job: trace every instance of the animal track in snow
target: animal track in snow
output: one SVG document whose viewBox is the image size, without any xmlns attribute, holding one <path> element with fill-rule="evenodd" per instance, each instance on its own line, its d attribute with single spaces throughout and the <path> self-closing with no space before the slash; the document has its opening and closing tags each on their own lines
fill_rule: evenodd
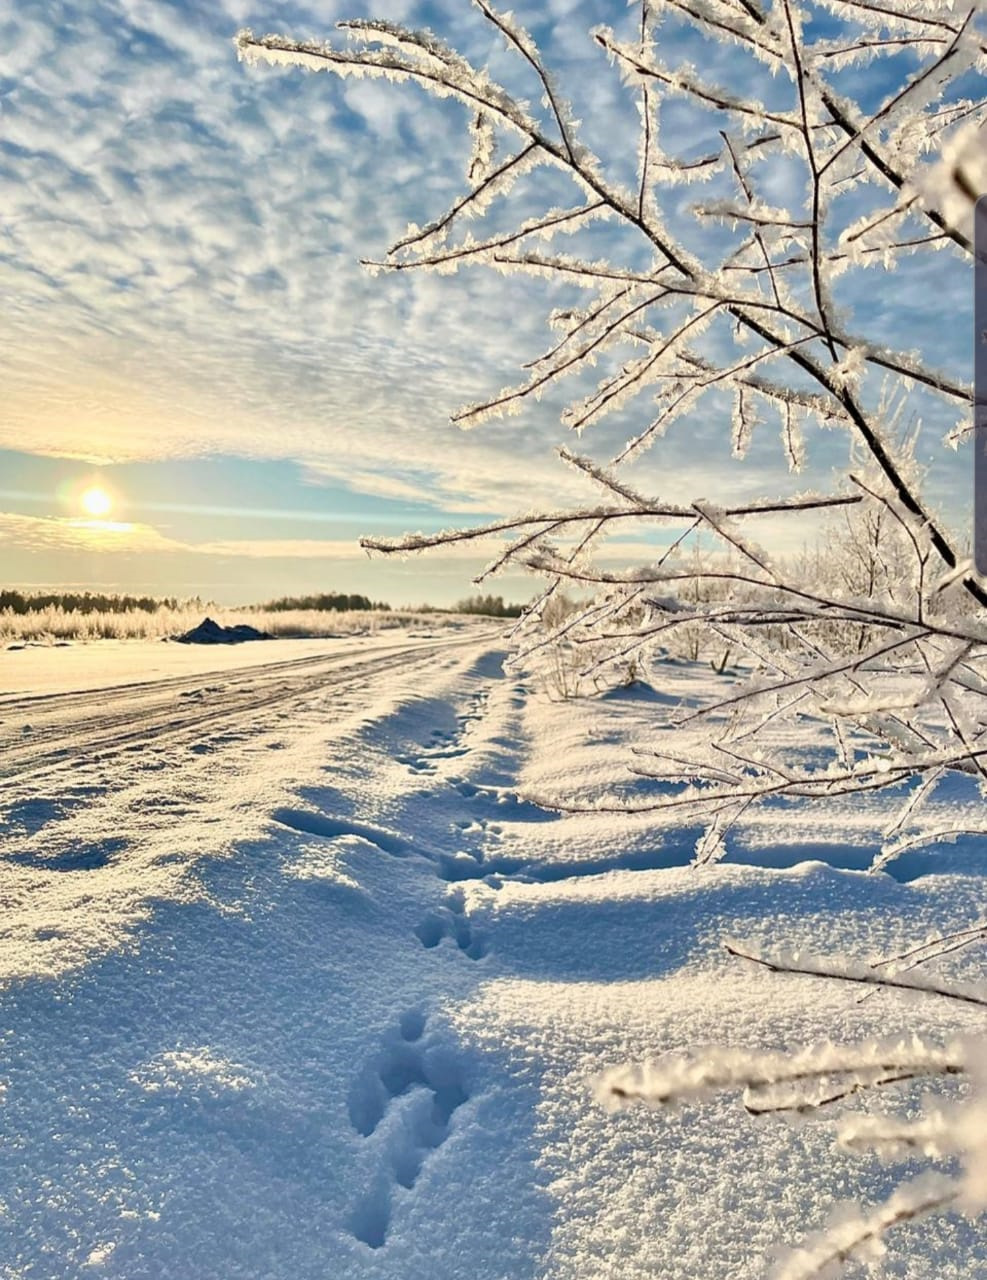
<svg viewBox="0 0 987 1280">
<path fill-rule="evenodd" d="M 457 758 L 467 755 L 470 749 L 461 742 L 470 723 L 481 718 L 489 695 L 487 690 L 481 690 L 472 696 L 469 710 L 456 717 L 457 727 L 453 732 L 435 727 L 430 734 L 430 743 L 418 753 L 396 755 L 395 759 L 415 774 L 435 774 L 438 768 L 432 761 Z"/>
<path fill-rule="evenodd" d="M 472 960 L 479 960 L 487 953 L 488 947 L 482 935 L 474 928 L 465 909 L 465 898 L 462 889 L 455 889 L 448 894 L 443 907 L 428 913 L 413 931 L 426 949 L 436 948 L 445 937 L 451 937 L 459 948 Z"/>
<path fill-rule="evenodd" d="M 375 845 L 384 852 L 396 857 L 404 857 L 412 852 L 411 845 L 395 833 L 374 825 L 323 814 L 314 811 L 279 807 L 271 816 L 277 823 L 304 834 L 332 838 L 344 835 L 356 835 Z"/>
<path fill-rule="evenodd" d="M 517 793 L 509 788 L 475 784 L 461 777 L 452 777 L 447 780 L 463 798 L 471 802 L 474 808 L 485 809 L 498 824 L 504 821 L 515 823 L 527 822 L 536 823 L 556 821 L 559 815 L 551 810 L 544 809 L 519 797 Z M 490 826 L 489 821 L 483 825 Z"/>
<path fill-rule="evenodd" d="M 457 1054 L 447 1046 L 425 1039 L 426 1017 L 419 1009 L 409 1009 L 402 1015 L 397 1027 L 388 1034 L 382 1047 L 354 1083 L 349 1102 L 350 1119 L 356 1132 L 366 1138 L 379 1134 L 382 1152 L 380 1167 L 351 1215 L 350 1226 L 355 1237 L 374 1250 L 386 1244 L 395 1190 L 411 1191 L 429 1154 L 447 1139 L 454 1112 L 469 1099 Z"/>
</svg>

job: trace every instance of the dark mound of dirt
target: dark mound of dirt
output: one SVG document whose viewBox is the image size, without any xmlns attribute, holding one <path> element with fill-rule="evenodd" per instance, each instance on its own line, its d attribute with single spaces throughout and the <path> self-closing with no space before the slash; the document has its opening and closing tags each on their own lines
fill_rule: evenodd
<svg viewBox="0 0 987 1280">
<path fill-rule="evenodd" d="M 198 625 L 185 633 L 174 638 L 178 643 L 195 644 L 233 644 L 256 640 L 267 640 L 272 638 L 269 634 L 246 624 L 225 627 L 207 617 Z"/>
</svg>

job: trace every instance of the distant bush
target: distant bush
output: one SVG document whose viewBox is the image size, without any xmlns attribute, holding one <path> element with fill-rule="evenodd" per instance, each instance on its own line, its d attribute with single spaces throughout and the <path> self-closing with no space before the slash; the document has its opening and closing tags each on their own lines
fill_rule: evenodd
<svg viewBox="0 0 987 1280">
<path fill-rule="evenodd" d="M 323 593 L 299 597 L 285 597 L 267 603 L 259 607 L 271 612 L 302 611 L 337 611 L 341 612 L 360 611 L 389 611 L 392 606 L 383 602 L 373 602 L 365 596 L 357 594 L 333 593 Z"/>
<path fill-rule="evenodd" d="M 498 617 L 519 617 L 522 613 L 525 606 L 518 604 L 505 604 L 501 596 L 485 595 L 476 595 L 460 601 L 453 607 L 453 612 Z"/>
<path fill-rule="evenodd" d="M 449 614 L 424 614 L 405 610 L 342 611 L 308 610 L 267 610 L 256 608 L 232 608 L 196 600 L 172 608 L 166 602 L 153 611 L 138 608 L 121 611 L 93 611 L 86 613 L 54 606 L 22 613 L 0 608 L 0 647 L 14 643 L 53 643 L 57 641 L 85 642 L 102 639 L 160 639 L 180 635 L 202 622 L 206 610 L 223 626 L 251 625 L 277 638 L 315 638 L 365 634 L 421 623 L 426 615 L 430 626 L 457 626 Z"/>
</svg>

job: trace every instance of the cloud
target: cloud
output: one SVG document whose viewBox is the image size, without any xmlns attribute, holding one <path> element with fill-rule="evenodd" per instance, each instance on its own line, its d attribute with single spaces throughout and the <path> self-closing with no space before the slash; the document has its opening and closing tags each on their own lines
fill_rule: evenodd
<svg viewBox="0 0 987 1280">
<path fill-rule="evenodd" d="M 332 561 L 368 559 L 368 554 L 356 539 L 228 539 L 192 542 L 170 537 L 151 526 L 141 523 L 30 516 L 0 511 L 0 544 L 26 551 L 82 551 L 112 554 L 180 553 L 185 556 L 218 557 L 253 560 L 281 559 L 288 560 L 322 559 Z M 500 538 L 485 538 L 473 542 L 454 544 L 437 552 L 441 559 L 459 561 L 478 561 L 493 557 L 504 544 Z"/>
<path fill-rule="evenodd" d="M 150 526 L 132 523 L 37 517 L 0 512 L 0 543 L 30 551 L 55 550 L 109 553 L 117 552 L 129 554 L 187 549 L 183 544 L 168 538 Z"/>
<path fill-rule="evenodd" d="M 236 65 L 230 39 L 237 24 L 323 37 L 345 5 L 233 0 L 205 7 L 153 0 L 24 0 L 0 29 L 0 72 L 17 86 L 4 96 L 0 151 L 0 284 L 5 300 L 0 447 L 107 460 L 227 455 L 293 459 L 362 493 L 419 501 L 463 516 L 562 505 L 589 494 L 587 484 L 555 461 L 553 447 L 567 440 L 557 421 L 558 397 L 528 403 L 524 415 L 465 435 L 448 424 L 452 412 L 518 378 L 518 367 L 554 340 L 542 317 L 574 294 L 538 281 L 467 272 L 458 277 L 365 275 L 357 259 L 378 254 L 412 220 L 425 221 L 461 190 L 466 151 L 462 108 L 401 87 Z M 631 23 L 620 0 L 554 1 L 518 14 L 540 37 L 571 90 L 589 142 L 604 154 L 634 126 L 636 100 L 585 34 L 594 22 Z M 741 475 L 730 457 L 728 413 L 716 409 L 681 423 L 643 465 L 651 490 L 673 486 L 680 497 L 788 484 L 775 440 Z M 967 276 L 943 256 L 856 291 L 841 282 L 838 300 L 893 340 L 910 310 L 945 360 L 957 363 L 955 333 Z M 388 17 L 437 27 L 538 105 L 538 93 L 470 8 L 454 0 L 433 6 L 406 0 L 386 5 Z M 702 51 L 710 80 L 736 78 L 737 50 L 703 44 L 672 25 L 663 51 L 671 64 Z M 523 208 L 574 196 L 547 170 L 517 192 Z M 678 99 L 663 114 L 664 145 L 684 144 L 696 120 Z M 666 194 L 670 222 L 688 241 L 698 223 L 688 208 L 692 193 Z M 846 447 L 823 438 L 809 453 L 820 487 Z M 777 169 L 773 197 L 795 201 L 799 189 L 794 164 Z M 604 458 L 618 434 L 610 427 L 586 438 L 585 449 Z M 622 159 L 607 156 L 608 170 L 633 183 L 633 146 Z M 640 426 L 646 400 L 622 421 Z"/>
<path fill-rule="evenodd" d="M 416 479 L 355 469 L 344 465 L 321 462 L 310 462 L 302 469 L 305 482 L 316 486 L 335 484 L 343 479 L 354 489 L 363 494 L 389 499 L 416 502 L 428 501 L 426 496 L 434 479 L 427 473 L 419 472 Z M 410 476 L 412 471 L 405 466 L 404 471 Z"/>
</svg>

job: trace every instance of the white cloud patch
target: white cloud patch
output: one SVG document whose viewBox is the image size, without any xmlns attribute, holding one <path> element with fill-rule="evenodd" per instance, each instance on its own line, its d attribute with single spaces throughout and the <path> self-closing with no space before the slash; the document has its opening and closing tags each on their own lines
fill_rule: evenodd
<svg viewBox="0 0 987 1280">
<path fill-rule="evenodd" d="M 448 425 L 455 409 L 518 378 L 518 366 L 554 340 L 542 321 L 554 295 L 542 282 L 466 273 L 454 280 L 406 274 L 369 279 L 356 260 L 377 254 L 413 220 L 425 221 L 460 191 L 466 149 L 461 108 L 399 87 L 237 65 L 229 39 L 240 24 L 322 38 L 348 7 L 340 2 L 264 4 L 255 0 L 186 7 L 168 0 L 98 0 L 79 7 L 66 0 L 25 0 L 0 27 L 0 74 L 13 82 L 0 118 L 0 286 L 5 298 L 0 447 L 109 460 L 227 455 L 300 460 L 318 474 L 370 495 L 423 501 L 450 512 L 477 513 L 562 505 L 586 495 L 586 485 L 554 460 L 551 447 L 564 441 L 553 402 L 531 403 L 523 416 L 464 435 Z M 634 98 L 585 34 L 592 24 L 631 22 L 620 0 L 556 1 L 518 15 L 547 40 L 592 145 L 602 149 L 633 127 Z M 784 473 L 776 443 L 768 470 L 741 482 L 731 461 L 727 423 L 707 414 L 674 434 L 650 468 L 650 490 L 674 483 L 679 497 L 714 494 L 739 483 L 759 490 Z M 467 4 L 387 0 L 385 17 L 438 28 L 497 74 L 516 75 L 510 59 Z M 927 274 L 899 273 L 884 302 L 890 326 L 910 303 L 927 325 L 929 305 L 955 310 L 962 286 L 941 280 L 930 298 Z M 688 122 L 675 105 L 662 117 L 667 147 L 681 141 Z M 824 442 L 809 458 L 822 478 L 844 445 Z M 778 172 L 778 200 L 795 198 L 791 166 Z M 709 78 L 728 78 L 733 50 L 721 50 Z M 606 456 L 606 431 L 585 446 Z M 633 179 L 633 148 L 628 146 L 622 176 Z M 520 79 L 517 85 L 538 104 L 537 86 Z"/>
<path fill-rule="evenodd" d="M 126 522 L 37 517 L 0 512 L 0 544 L 32 551 L 41 550 L 115 552 L 130 554 L 158 551 L 186 550 L 184 544 L 170 539 L 148 525 Z"/>
</svg>

